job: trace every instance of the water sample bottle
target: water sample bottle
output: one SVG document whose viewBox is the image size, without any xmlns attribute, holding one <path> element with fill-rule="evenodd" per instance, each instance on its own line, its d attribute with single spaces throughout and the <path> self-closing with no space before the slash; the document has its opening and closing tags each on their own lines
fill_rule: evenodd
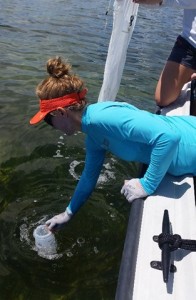
<svg viewBox="0 0 196 300">
<path fill-rule="evenodd" d="M 52 255 L 56 254 L 56 252 L 57 246 L 54 234 L 50 231 L 46 225 L 40 225 L 34 230 L 33 235 L 35 239 L 35 245 L 39 254 L 44 255 Z"/>
</svg>

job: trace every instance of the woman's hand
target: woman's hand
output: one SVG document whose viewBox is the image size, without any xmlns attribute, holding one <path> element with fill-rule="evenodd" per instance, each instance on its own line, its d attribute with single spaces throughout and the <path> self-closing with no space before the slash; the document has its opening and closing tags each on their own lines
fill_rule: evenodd
<svg viewBox="0 0 196 300">
<path fill-rule="evenodd" d="M 67 209 L 66 211 L 62 213 L 55 216 L 47 221 L 46 222 L 45 224 L 48 226 L 49 230 L 51 230 L 51 231 L 59 228 L 63 225 L 70 221 L 70 220 L 72 216 L 71 214 L 68 214 Z"/>
<path fill-rule="evenodd" d="M 130 203 L 134 200 L 139 198 L 143 198 L 149 195 L 145 192 L 145 191 L 141 184 L 139 179 L 137 178 L 136 178 L 129 180 L 125 180 L 125 182 L 121 190 L 121 194 L 123 194 L 125 196 L 129 203 Z"/>
</svg>

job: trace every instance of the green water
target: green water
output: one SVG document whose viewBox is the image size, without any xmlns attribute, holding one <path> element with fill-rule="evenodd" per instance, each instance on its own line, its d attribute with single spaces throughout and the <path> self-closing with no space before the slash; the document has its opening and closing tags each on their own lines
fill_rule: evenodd
<svg viewBox="0 0 196 300">
<path fill-rule="evenodd" d="M 112 5 L 107 18 L 105 14 L 109 3 L 103 0 L 98 1 L 55 0 L 30 1 L 26 0 L 0 0 L 0 45 L 1 57 L 0 80 L 0 133 L 0 294 L 0 300 L 107 300 L 114 299 L 119 268 L 130 207 L 119 193 L 124 179 L 137 174 L 137 165 L 125 163 L 108 154 L 97 188 L 87 203 L 67 226 L 56 234 L 58 249 L 55 259 L 47 259 L 39 256 L 35 250 L 33 234 L 34 228 L 55 214 L 64 210 L 69 201 L 84 165 L 84 137 L 81 133 L 69 138 L 43 124 L 33 127 L 29 126 L 29 119 L 36 111 L 38 105 L 34 93 L 35 87 L 45 74 L 45 63 L 50 56 L 60 55 L 69 59 L 73 65 L 74 70 L 83 77 L 89 90 L 88 97 L 89 102 L 96 102 L 101 85 L 104 66 L 112 23 Z M 150 111 L 154 111 L 153 93 L 158 77 L 175 39 L 180 30 L 182 12 L 169 9 L 158 10 L 140 8 L 136 26 L 128 52 L 127 61 L 118 98 Z"/>
</svg>

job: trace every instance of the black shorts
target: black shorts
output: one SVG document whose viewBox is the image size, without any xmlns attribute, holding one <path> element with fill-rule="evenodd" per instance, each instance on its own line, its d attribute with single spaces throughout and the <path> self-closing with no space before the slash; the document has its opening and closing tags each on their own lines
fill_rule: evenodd
<svg viewBox="0 0 196 300">
<path fill-rule="evenodd" d="M 186 40 L 181 36 L 179 34 L 169 57 L 168 60 L 169 61 L 177 62 L 178 63 L 194 70 L 196 70 L 196 48 L 193 46 Z"/>
</svg>

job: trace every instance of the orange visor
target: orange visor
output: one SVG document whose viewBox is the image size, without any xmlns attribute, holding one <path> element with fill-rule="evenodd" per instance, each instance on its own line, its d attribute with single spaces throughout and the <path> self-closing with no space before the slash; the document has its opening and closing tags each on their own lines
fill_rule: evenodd
<svg viewBox="0 0 196 300">
<path fill-rule="evenodd" d="M 64 96 L 57 98 L 50 99 L 46 100 L 40 100 L 40 110 L 31 118 L 30 123 L 32 125 L 38 123 L 45 118 L 46 115 L 51 112 L 59 108 L 60 107 L 67 107 L 81 102 L 82 98 L 83 100 L 87 92 L 87 90 L 86 88 L 81 91 L 82 92 L 68 94 Z"/>
</svg>

